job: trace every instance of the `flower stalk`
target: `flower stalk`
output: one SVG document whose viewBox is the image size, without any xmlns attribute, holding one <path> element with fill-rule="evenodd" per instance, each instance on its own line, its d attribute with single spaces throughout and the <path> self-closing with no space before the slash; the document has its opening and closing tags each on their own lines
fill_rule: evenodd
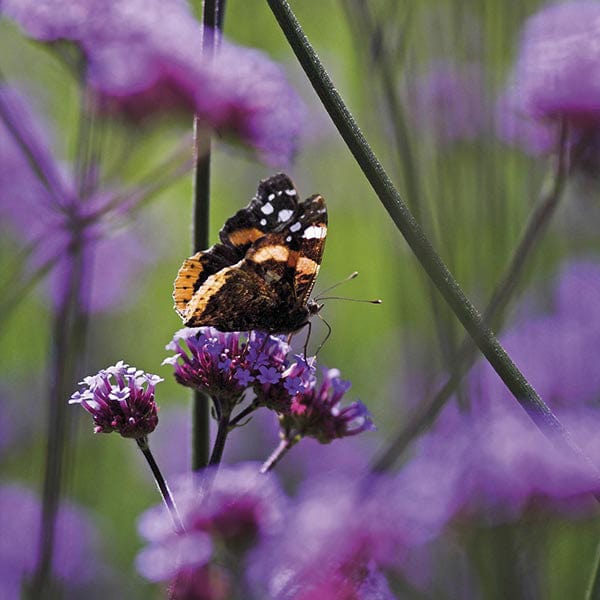
<svg viewBox="0 0 600 600">
<path fill-rule="evenodd" d="M 176 532 L 182 534 L 185 530 L 171 491 L 159 468 L 149 447 L 147 435 L 135 440 L 139 448 L 147 461 L 165 505 L 169 512 Z"/>
<path fill-rule="evenodd" d="M 193 252 L 195 253 L 208 247 L 209 243 L 210 172 L 211 156 L 211 143 L 209 130 L 201 125 L 197 115 L 194 119 L 194 142 L 195 164 L 193 178 Z M 207 394 L 201 391 L 194 390 L 192 404 L 192 470 L 196 471 L 206 466 L 209 461 L 210 417 L 209 411 L 210 399 Z M 203 41 L 202 52 L 206 58 L 212 57 L 214 50 L 214 44 L 218 43 L 217 36 L 208 35 L 208 30 L 222 29 L 223 24 L 225 4 L 224 0 L 204 0 L 202 7 Z"/>
<path fill-rule="evenodd" d="M 264 474 L 272 470 L 287 453 L 301 438 L 301 436 L 294 436 L 292 437 L 283 437 L 275 449 L 263 464 L 260 469 L 260 472 Z"/>
</svg>

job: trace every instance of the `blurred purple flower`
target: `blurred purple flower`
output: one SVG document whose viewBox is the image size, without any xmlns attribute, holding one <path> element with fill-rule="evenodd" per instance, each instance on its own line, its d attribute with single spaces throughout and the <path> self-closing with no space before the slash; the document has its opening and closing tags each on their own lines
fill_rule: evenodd
<svg viewBox="0 0 600 600">
<path fill-rule="evenodd" d="M 41 41 L 69 40 L 79 46 L 86 60 L 86 81 L 96 93 L 102 109 L 121 113 L 137 121 L 160 111 L 183 111 L 196 114 L 211 126 L 223 131 L 234 133 L 257 150 L 264 160 L 272 164 L 284 165 L 290 162 L 295 153 L 304 114 L 304 106 L 289 84 L 282 69 L 261 52 L 236 46 L 224 40 L 219 40 L 219 48 L 213 61 L 202 60 L 202 29 L 183 0 L 79 0 L 67 2 L 63 0 L 8 0 L 3 3 L 3 12 L 18 23 L 28 35 Z"/>
<path fill-rule="evenodd" d="M 248 574 L 257 596 L 282 600 L 324 598 L 338 599 L 353 598 L 393 598 L 384 580 L 377 576 L 380 568 L 401 563 L 405 548 L 395 517 L 395 507 L 382 495 L 381 479 L 357 481 L 355 476 L 350 478 L 328 478 L 307 482 L 284 516 L 284 526 L 277 534 L 263 540 L 250 557 Z M 368 589 L 376 589 L 380 595 L 368 595 Z"/>
<path fill-rule="evenodd" d="M 548 152 L 556 149 L 560 124 L 564 119 L 571 127 L 571 143 L 591 143 L 598 149 L 600 118 L 600 50 L 597 41 L 600 36 L 600 2 L 592 0 L 576 0 L 545 6 L 526 22 L 521 38 L 520 50 L 508 90 L 501 101 L 499 109 L 499 132 L 504 139 L 521 145 L 530 152 Z"/>
<path fill-rule="evenodd" d="M 351 386 L 350 382 L 342 380 L 337 369 L 323 369 L 323 382 L 318 387 L 316 377 L 313 378 L 309 387 L 293 397 L 289 411 L 282 415 L 281 422 L 285 438 L 291 439 L 297 436 L 305 436 L 312 437 L 323 443 L 328 443 L 335 439 L 355 435 L 375 428 L 367 408 L 359 400 L 343 408 L 340 406 L 342 397 Z"/>
<path fill-rule="evenodd" d="M 79 404 L 92 415 L 95 425 L 94 433 L 110 433 L 115 431 L 124 437 L 138 439 L 144 437 L 153 431 L 158 423 L 157 406 L 154 398 L 155 386 L 164 379 L 155 375 L 146 373 L 120 361 L 115 365 L 102 370 L 96 375 L 87 377 L 79 384 L 85 386 L 70 397 L 69 404 Z"/>
<path fill-rule="evenodd" d="M 457 65 L 447 61 L 439 61 L 432 64 L 429 71 L 419 77 L 408 85 L 410 115 L 418 129 L 431 135 L 440 143 L 447 143 L 472 140 L 482 133 L 485 122 L 485 98 L 482 79 L 481 66 L 474 64 Z"/>
<path fill-rule="evenodd" d="M 253 381 L 268 383 L 279 379 L 287 366 L 288 345 L 282 338 L 259 332 L 235 332 L 223 333 L 211 327 L 183 328 L 175 334 L 167 349 L 174 351 L 174 355 L 164 360 L 163 364 L 173 365 L 175 378 L 182 385 L 206 392 L 219 405 L 219 409 L 227 414 L 242 400 L 245 392 Z"/>
<path fill-rule="evenodd" d="M 600 491 L 598 477 L 585 461 L 579 461 L 556 447 L 543 436 L 516 402 L 486 361 L 475 366 L 468 382 L 471 411 L 463 414 L 452 404 L 445 408 L 432 431 L 421 439 L 417 451 L 398 475 L 400 507 L 409 483 L 422 477 L 432 482 L 432 492 L 439 496 L 439 522 L 449 521 L 458 515 L 482 511 L 489 517 L 504 521 L 518 518 L 531 504 L 538 503 L 558 509 L 572 510 L 589 507 L 591 495 Z M 587 262 L 577 262 L 565 267 L 557 279 L 553 312 L 524 319 L 502 337 L 503 345 L 544 400 L 548 402 L 568 428 L 574 440 L 600 469 L 600 442 L 594 432 L 600 425 L 600 376 L 596 367 L 597 350 L 600 345 L 600 304 L 600 265 Z"/>
<path fill-rule="evenodd" d="M 131 282 L 140 271 L 140 264 L 147 262 L 147 250 L 130 231 L 119 230 L 115 227 L 125 210 L 111 207 L 116 195 L 108 192 L 95 195 L 83 202 L 76 197 L 72 175 L 69 170 L 58 164 L 52 155 L 52 144 L 39 116 L 34 113 L 24 95 L 4 85 L 0 90 L 0 103 L 8 124 L 0 122 L 0 216 L 18 233 L 28 252 L 28 268 L 33 271 L 48 265 L 52 267 L 49 282 L 52 299 L 58 304 L 66 289 L 65 282 L 73 263 L 72 250 L 78 245 L 84 261 L 83 276 L 78 292 L 87 311 L 104 311 L 131 297 L 131 286 L 123 285 L 124 281 Z M 10 127 L 17 131 L 35 165 L 31 164 Z"/>
<path fill-rule="evenodd" d="M 0 537 L 0 597 L 5 598 L 18 598 L 25 578 L 31 575 L 36 566 L 41 508 L 38 498 L 28 489 L 16 484 L 4 484 L 0 489 L 0 529 L 3 533 Z M 53 559 L 53 569 L 55 576 L 70 585 L 77 585 L 90 581 L 98 571 L 99 565 L 96 553 L 97 533 L 89 518 L 78 508 L 73 505 L 65 503 L 60 508 L 56 524 L 56 544 Z"/>
<path fill-rule="evenodd" d="M 198 478 L 187 478 L 174 493 L 186 533 L 178 534 L 173 531 L 172 522 L 161 505 L 150 510 L 140 517 L 139 527 L 141 534 L 151 544 L 138 556 L 137 567 L 141 574 L 153 581 L 170 580 L 174 578 L 194 580 L 194 573 L 207 567 L 219 552 L 235 555 L 238 562 L 246 551 L 261 537 L 267 535 L 281 525 L 281 512 L 285 505 L 285 500 L 275 480 L 258 472 L 258 465 L 249 463 L 231 467 L 221 467 L 214 480 L 211 490 L 207 494 Z"/>
</svg>

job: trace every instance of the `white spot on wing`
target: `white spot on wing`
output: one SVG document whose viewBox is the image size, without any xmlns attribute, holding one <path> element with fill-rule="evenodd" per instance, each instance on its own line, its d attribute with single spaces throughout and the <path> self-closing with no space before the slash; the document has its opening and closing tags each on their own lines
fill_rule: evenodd
<svg viewBox="0 0 600 600">
<path fill-rule="evenodd" d="M 292 240 L 292 236 L 289 236 L 289 234 L 286 238 L 286 242 L 290 242 Z"/>
<path fill-rule="evenodd" d="M 271 201 L 274 199 L 275 199 L 275 194 L 271 193 L 268 197 L 268 200 Z"/>
<path fill-rule="evenodd" d="M 263 219 L 260 220 L 260 224 L 261 226 L 265 226 L 267 224 L 267 220 L 263 218 Z"/>
<path fill-rule="evenodd" d="M 321 239 L 325 238 L 326 234 L 326 228 L 318 226 L 309 226 L 304 232 L 302 237 L 305 239 Z"/>
<path fill-rule="evenodd" d="M 268 203 L 265 204 L 265 205 L 261 207 L 261 212 L 266 215 L 272 214 L 274 211 L 272 204 Z M 269 199 L 271 199 L 271 196 L 269 196 Z"/>
<path fill-rule="evenodd" d="M 284 192 L 289 196 L 295 196 L 297 192 L 293 189 L 284 190 L 286 191 Z"/>
<path fill-rule="evenodd" d="M 299 222 L 297 222 L 292 225 L 289 228 L 291 232 L 295 232 L 299 231 L 301 227 L 301 223 Z"/>
<path fill-rule="evenodd" d="M 278 216 L 278 221 L 281 222 L 287 221 L 292 215 L 293 211 L 289 209 L 283 209 L 279 211 Z"/>
<path fill-rule="evenodd" d="M 280 190 L 278 191 L 277 192 L 277 196 L 281 196 L 283 192 Z"/>
</svg>

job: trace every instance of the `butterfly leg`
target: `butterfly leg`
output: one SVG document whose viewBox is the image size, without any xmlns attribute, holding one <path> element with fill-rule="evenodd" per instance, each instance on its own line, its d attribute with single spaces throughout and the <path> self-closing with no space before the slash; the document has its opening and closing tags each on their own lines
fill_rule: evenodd
<svg viewBox="0 0 600 600">
<path fill-rule="evenodd" d="M 316 357 L 325 344 L 329 338 L 332 332 L 332 329 L 329 323 L 318 313 L 317 314 L 317 315 L 326 326 L 328 330 L 326 335 L 325 337 L 318 347 L 315 353 L 315 357 Z"/>
</svg>

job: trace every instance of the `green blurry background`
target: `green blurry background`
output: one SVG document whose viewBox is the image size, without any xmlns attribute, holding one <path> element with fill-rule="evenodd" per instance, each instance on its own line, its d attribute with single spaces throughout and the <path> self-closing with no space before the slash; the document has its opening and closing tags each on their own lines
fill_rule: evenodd
<svg viewBox="0 0 600 600">
<path fill-rule="evenodd" d="M 492 290 L 549 171 L 549 161 L 529 158 L 493 138 L 491 116 L 487 133 L 474 141 L 439 145 L 432 133 L 418 129 L 401 103 L 412 83 L 436 59 L 483 63 L 485 82 L 484 105 L 492 109 L 509 73 L 523 19 L 541 4 L 533 1 L 473 0 L 469 1 L 308 0 L 292 3 L 299 19 L 356 118 L 433 242 L 470 298 L 481 308 Z M 412 396 L 407 381 L 422 379 L 427 388 L 441 377 L 448 356 L 464 334 L 429 283 L 316 99 L 265 2 L 227 0 L 225 34 L 238 43 L 262 49 L 281 62 L 310 109 L 305 140 L 295 165 L 289 171 L 303 197 L 319 192 L 328 202 L 330 224 L 327 245 L 317 288 L 325 288 L 357 269 L 360 278 L 338 290 L 342 296 L 383 299 L 382 306 L 330 301 L 322 313 L 334 330 L 319 357 L 321 364 L 337 367 L 353 384 L 350 395 L 368 404 L 380 431 L 367 434 L 383 445 L 422 398 Z M 182 260 L 191 253 L 191 173 L 155 198 L 130 226 L 146 239 L 153 257 L 123 308 L 92 318 L 88 341 L 87 373 L 122 360 L 167 379 L 157 390 L 161 407 L 188 406 L 191 394 L 176 385 L 161 362 L 167 354 L 163 347 L 182 324 L 172 308 L 171 284 Z M 75 407 L 76 441 L 69 453 L 68 494 L 95 514 L 103 536 L 106 560 L 127 582 L 123 598 L 147 597 L 148 589 L 131 565 L 141 544 L 136 531 L 136 516 L 160 500 L 133 443 L 114 435 L 92 435 L 91 418 Z M 43 292 L 24 297 L 1 332 L 0 357 L 3 386 L 17 412 L 45 420 L 44 391 L 49 335 L 49 311 Z M 78 93 L 71 77 L 51 53 L 25 40 L 8 23 L 0 23 L 0 64 L 6 80 L 19 80 L 36 96 L 55 129 L 58 151 L 66 158 L 73 156 L 78 112 Z M 539 548 L 540 586 L 546 598 L 580 597 L 591 567 L 599 527 L 556 521 L 523 525 L 519 532 L 525 542 Z M 571 181 L 558 216 L 531 261 L 523 287 L 543 288 L 564 257 L 598 252 L 593 228 L 576 228 L 583 210 L 593 210 L 598 188 L 585 181 Z M 212 166 L 211 243 L 226 218 L 249 201 L 259 180 L 274 172 L 241 149 L 216 140 Z M 169 122 L 147 134 L 110 130 L 107 160 L 127 143 L 129 160 L 117 173 L 123 182 L 135 183 L 165 157 L 186 132 L 181 125 Z M 39 490 L 42 478 L 44 442 L 42 424 L 25 444 L 17 443 L 1 456 L 2 480 L 23 482 Z M 506 597 L 497 584 L 503 576 L 493 548 L 504 533 L 499 529 L 470 532 L 460 543 L 476 543 L 487 598 Z M 14 260 L 20 241 L 5 235 L 0 243 L 4 256 Z M 392 119 L 405 121 L 401 139 L 395 136 Z M 316 345 L 326 332 L 318 323 L 311 342 Z M 244 429 L 232 434 L 244 438 Z"/>
</svg>

